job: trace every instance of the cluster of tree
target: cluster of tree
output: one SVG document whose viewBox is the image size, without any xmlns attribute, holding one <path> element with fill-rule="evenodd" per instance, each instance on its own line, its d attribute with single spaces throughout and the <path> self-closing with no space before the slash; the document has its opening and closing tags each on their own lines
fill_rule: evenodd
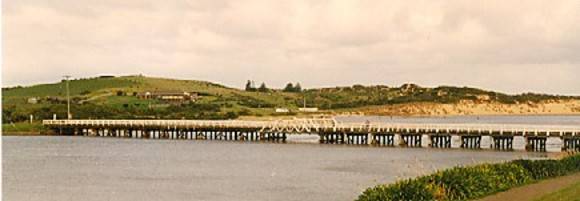
<svg viewBox="0 0 580 201">
<path fill-rule="evenodd" d="M 269 90 L 266 86 L 266 85 L 263 81 L 261 84 L 257 89 L 255 86 L 254 81 L 250 80 L 248 80 L 245 87 L 245 91 L 249 91 L 254 92 L 258 91 L 259 92 L 268 92 Z"/>
<path fill-rule="evenodd" d="M 294 86 L 292 83 L 288 83 L 283 90 L 285 92 L 301 92 L 302 90 L 300 83 L 296 83 Z"/>
<path fill-rule="evenodd" d="M 249 91 L 254 92 L 258 91 L 259 92 L 266 92 L 270 91 L 270 90 L 263 81 L 260 86 L 256 88 L 254 81 L 250 80 L 248 80 L 245 86 L 245 91 Z M 292 84 L 294 83 L 288 83 L 283 90 L 285 92 L 301 92 L 302 90 L 300 83 Z"/>
</svg>

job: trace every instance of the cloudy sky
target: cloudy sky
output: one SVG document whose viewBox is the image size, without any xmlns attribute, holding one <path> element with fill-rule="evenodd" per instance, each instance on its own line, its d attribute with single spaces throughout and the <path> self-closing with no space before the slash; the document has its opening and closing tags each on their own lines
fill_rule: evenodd
<svg viewBox="0 0 580 201">
<path fill-rule="evenodd" d="M 479 87 L 511 93 L 518 93 L 530 91 L 563 94 L 580 95 L 580 1 L 515 1 L 387 1 L 383 0 L 323 1 L 234 0 L 230 1 L 207 0 L 4 0 L 2 9 L 3 33 L 2 85 L 9 86 L 58 81 L 65 74 L 81 77 L 109 74 L 122 75 L 133 74 L 213 81 L 235 87 L 242 87 L 248 78 L 275 87 L 281 87 L 289 81 L 300 82 L 306 87 L 364 84 L 400 85 L 409 81 L 426 86 L 451 85 Z"/>
</svg>

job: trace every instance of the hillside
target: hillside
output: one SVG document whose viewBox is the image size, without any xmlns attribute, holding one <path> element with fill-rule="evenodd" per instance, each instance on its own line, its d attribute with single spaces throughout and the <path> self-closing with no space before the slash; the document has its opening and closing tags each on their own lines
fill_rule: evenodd
<svg viewBox="0 0 580 201">
<path fill-rule="evenodd" d="M 426 88 L 411 84 L 406 84 L 399 87 L 355 85 L 351 87 L 308 89 L 301 92 L 287 92 L 277 89 L 269 89 L 265 92 L 251 92 L 202 81 L 180 80 L 139 76 L 124 76 L 122 77 L 105 77 L 70 80 L 71 108 L 74 118 L 153 118 L 176 119 L 229 119 L 241 116 L 259 116 L 292 115 L 300 114 L 297 109 L 303 106 L 305 98 L 307 107 L 319 107 L 321 113 L 360 113 L 382 115 L 443 115 L 466 114 L 559 114 L 580 113 L 579 97 L 558 96 L 538 94 L 523 94 L 514 96 L 472 88 L 446 87 Z M 3 122 L 13 122 L 26 121 L 32 113 L 36 119 L 50 119 L 54 113 L 60 118 L 66 117 L 66 90 L 64 82 L 23 87 L 3 88 Z M 200 96 L 195 102 L 183 104 L 168 104 L 158 99 L 143 99 L 138 96 L 145 92 L 162 92 L 165 91 L 194 92 Z M 288 108 L 291 112 L 280 114 L 275 112 L 275 108 Z M 532 109 L 546 106 L 560 108 L 552 112 L 550 108 L 541 110 Z M 38 103 L 29 103 L 29 98 L 35 98 Z"/>
</svg>

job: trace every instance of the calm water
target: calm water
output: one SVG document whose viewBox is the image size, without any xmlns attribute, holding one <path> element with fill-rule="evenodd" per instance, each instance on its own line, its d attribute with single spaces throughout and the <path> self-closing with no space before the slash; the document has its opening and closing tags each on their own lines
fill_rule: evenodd
<svg viewBox="0 0 580 201">
<path fill-rule="evenodd" d="M 125 139 L 85 137 L 40 137 L 3 137 L 3 199 L 8 200 L 53 200 L 57 201 L 82 200 L 225 200 L 354 200 L 365 188 L 381 183 L 392 182 L 401 177 L 410 177 L 459 164 L 469 164 L 487 161 L 496 161 L 543 156 L 522 152 L 506 152 L 396 148 L 382 148 L 336 145 L 300 144 L 291 143 L 281 144 L 205 141 Z M 306 140 L 312 137 L 301 137 Z"/>
</svg>

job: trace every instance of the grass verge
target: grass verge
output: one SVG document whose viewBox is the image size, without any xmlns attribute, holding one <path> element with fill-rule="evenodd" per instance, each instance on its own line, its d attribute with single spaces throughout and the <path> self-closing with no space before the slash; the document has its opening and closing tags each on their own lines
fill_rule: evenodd
<svg viewBox="0 0 580 201">
<path fill-rule="evenodd" d="M 560 190 L 541 197 L 535 201 L 580 201 L 580 181 L 578 181 L 578 182 L 572 185 Z"/>
<path fill-rule="evenodd" d="M 31 123 L 27 122 L 19 122 L 17 123 L 10 123 L 2 124 L 2 135 L 39 135 L 43 133 L 46 133 L 46 129 L 42 124 L 41 122 L 35 122 Z"/>
<path fill-rule="evenodd" d="M 509 162 L 493 164 L 483 164 L 474 166 L 460 167 L 455 167 L 450 169 L 439 171 L 430 175 L 399 181 L 393 184 L 375 186 L 366 190 L 356 199 L 360 201 L 391 200 L 467 200 L 479 198 L 509 189 L 515 187 L 549 178 L 571 174 L 580 171 L 580 155 L 572 155 L 559 160 L 517 160 Z"/>
</svg>

